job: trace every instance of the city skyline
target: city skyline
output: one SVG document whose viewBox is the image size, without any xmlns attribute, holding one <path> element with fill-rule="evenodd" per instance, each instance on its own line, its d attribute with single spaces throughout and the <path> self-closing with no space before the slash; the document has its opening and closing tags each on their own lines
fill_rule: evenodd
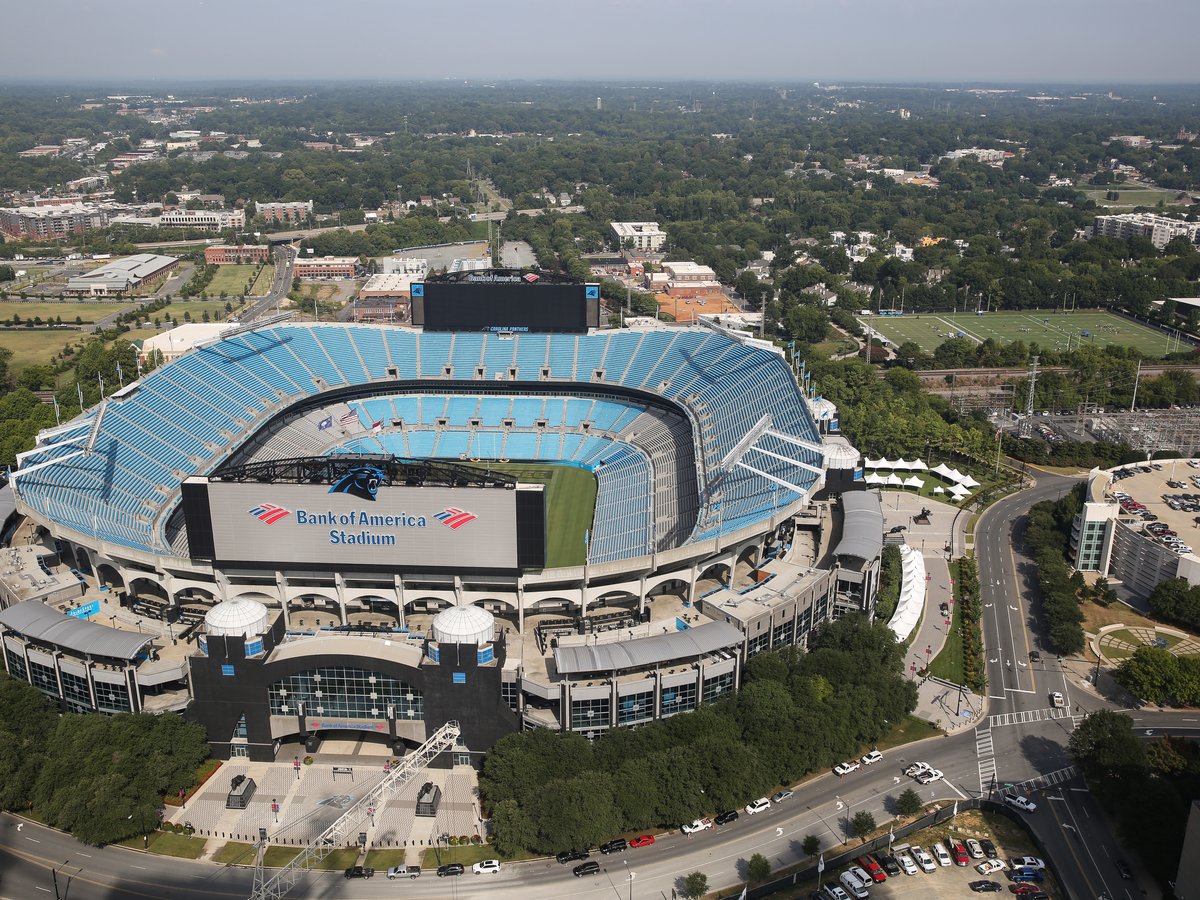
<svg viewBox="0 0 1200 900">
<path fill-rule="evenodd" d="M 1189 39 L 1200 24 L 1200 6 L 1188 0 L 1159 0 L 1149 5 L 1160 28 L 1127 28 L 1128 6 L 1109 0 L 1075 0 L 1054 4 L 1015 0 L 1002 9 L 933 0 L 780 3 L 776 0 L 665 2 L 649 8 L 618 0 L 600 7 L 543 0 L 520 0 L 501 7 L 470 0 L 413 12 L 382 0 L 357 0 L 334 7 L 309 0 L 244 4 L 228 0 L 201 0 L 173 15 L 127 0 L 98 4 L 52 1 L 16 6 L 6 17 L 13 40 L 0 62 L 0 79 L 7 81 L 131 80 L 163 82 L 253 80 L 633 80 L 780 81 L 863 80 L 891 82 L 1120 83 L 1187 83 L 1197 81 Z M 86 21 L 87 28 L 62 29 L 64 21 Z"/>
</svg>

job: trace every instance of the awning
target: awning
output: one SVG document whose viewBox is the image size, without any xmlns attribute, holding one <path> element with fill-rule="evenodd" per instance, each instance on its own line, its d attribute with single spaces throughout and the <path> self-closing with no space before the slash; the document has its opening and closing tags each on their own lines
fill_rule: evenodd
<svg viewBox="0 0 1200 900">
<path fill-rule="evenodd" d="M 130 633 L 106 626 L 67 616 L 37 601 L 25 601 L 0 611 L 0 625 L 25 637 L 55 645 L 78 654 L 128 660 L 136 659 L 143 647 L 154 639 L 154 635 Z"/>
<path fill-rule="evenodd" d="M 850 556 L 865 560 L 872 560 L 881 552 L 883 541 L 883 517 L 879 493 L 870 491 L 855 491 L 842 494 L 842 504 L 844 515 L 842 537 L 832 552 L 837 556 Z"/>
<path fill-rule="evenodd" d="M 745 638 L 743 632 L 734 625 L 724 622 L 713 622 L 656 636 L 625 641 L 581 646 L 558 647 L 554 651 L 555 664 L 559 675 L 571 675 L 587 673 L 604 673 L 643 668 L 674 661 L 692 659 L 726 648 L 741 646 Z"/>
</svg>

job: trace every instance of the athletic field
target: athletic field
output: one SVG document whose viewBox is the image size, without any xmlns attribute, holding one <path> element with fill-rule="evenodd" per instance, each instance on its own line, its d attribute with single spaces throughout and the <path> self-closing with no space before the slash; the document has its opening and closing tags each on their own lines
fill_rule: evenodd
<svg viewBox="0 0 1200 900">
<path fill-rule="evenodd" d="M 532 463 L 472 463 L 474 467 L 512 475 L 527 483 L 541 483 L 546 485 L 546 568 L 581 566 L 586 562 L 585 534 L 591 528 L 597 493 L 597 481 L 590 471 L 575 466 Z"/>
<path fill-rule="evenodd" d="M 931 313 L 862 317 L 860 323 L 873 329 L 898 346 L 906 341 L 914 341 L 930 353 L 943 342 L 961 333 L 978 344 L 989 338 L 1003 344 L 1020 340 L 1046 349 L 1065 350 L 1079 346 L 1083 342 L 1103 347 L 1114 344 L 1133 347 L 1150 356 L 1159 357 L 1177 348 L 1174 337 L 1104 311 L 1078 311 L 1066 312 L 1032 310 L 1024 311 L 987 312 L 982 315 L 971 313 Z"/>
</svg>

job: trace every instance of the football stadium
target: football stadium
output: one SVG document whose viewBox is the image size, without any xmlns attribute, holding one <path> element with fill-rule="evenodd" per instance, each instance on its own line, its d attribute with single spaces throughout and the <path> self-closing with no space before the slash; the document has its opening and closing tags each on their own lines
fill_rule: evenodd
<svg viewBox="0 0 1200 900">
<path fill-rule="evenodd" d="M 873 605 L 883 533 L 878 495 L 862 490 L 858 453 L 836 433 L 836 409 L 807 390 L 807 380 L 777 346 L 718 325 L 599 329 L 599 287 L 497 271 L 433 278 L 413 289 L 413 327 L 274 321 L 243 325 L 123 387 L 77 418 L 42 434 L 11 475 L 12 513 L 0 580 L 5 667 L 74 711 L 177 710 L 206 726 L 214 756 L 267 760 L 347 736 L 402 754 L 452 718 L 464 723 L 455 763 L 472 761 L 505 733 L 532 726 L 599 734 L 690 710 L 738 688 L 745 659 L 772 646 L 800 645 L 822 620 Z"/>
</svg>

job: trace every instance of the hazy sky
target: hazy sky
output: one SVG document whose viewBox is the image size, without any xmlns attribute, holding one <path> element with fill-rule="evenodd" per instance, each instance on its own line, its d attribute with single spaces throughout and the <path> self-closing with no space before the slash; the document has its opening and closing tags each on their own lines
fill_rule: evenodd
<svg viewBox="0 0 1200 900">
<path fill-rule="evenodd" d="M 1200 0 L 669 0 L 242 0 L 6 0 L 1 7 L 6 37 L 0 59 L 0 80 L 187 79 L 472 78 L 813 80 L 1200 82 L 1195 42 L 1200 31 Z"/>
</svg>

